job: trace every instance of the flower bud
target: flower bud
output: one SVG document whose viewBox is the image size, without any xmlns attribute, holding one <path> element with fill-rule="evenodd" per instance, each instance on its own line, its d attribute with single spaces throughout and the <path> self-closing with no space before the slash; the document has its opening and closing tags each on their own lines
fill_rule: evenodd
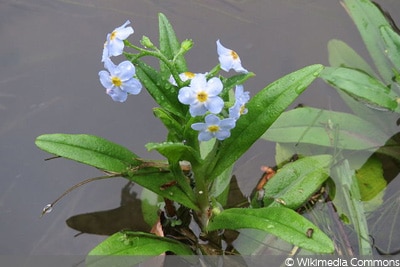
<svg viewBox="0 0 400 267">
<path fill-rule="evenodd" d="M 181 49 L 185 51 L 185 52 L 189 51 L 192 47 L 193 45 L 193 41 L 191 39 L 188 39 L 184 40 L 181 44 Z"/>
<path fill-rule="evenodd" d="M 143 36 L 140 42 L 141 42 L 142 45 L 147 48 L 154 48 L 154 44 L 151 41 L 147 36 Z"/>
</svg>

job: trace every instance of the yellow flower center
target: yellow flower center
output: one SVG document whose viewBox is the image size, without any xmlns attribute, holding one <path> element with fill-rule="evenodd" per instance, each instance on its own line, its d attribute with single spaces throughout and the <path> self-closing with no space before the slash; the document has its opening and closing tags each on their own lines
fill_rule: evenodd
<svg viewBox="0 0 400 267">
<path fill-rule="evenodd" d="M 240 115 L 243 115 L 245 111 L 246 107 L 245 109 L 245 105 L 243 105 L 241 106 L 239 111 Z"/>
<path fill-rule="evenodd" d="M 208 97 L 208 94 L 206 92 L 202 91 L 200 93 L 199 91 L 197 95 L 197 99 L 199 102 L 203 102 L 207 101 Z"/>
<path fill-rule="evenodd" d="M 184 72 L 184 75 L 189 79 L 193 79 L 195 76 L 195 74 L 191 72 Z"/>
<path fill-rule="evenodd" d="M 233 59 L 233 60 L 237 60 L 239 57 L 237 53 L 234 51 L 232 49 L 230 53 Z"/>
<path fill-rule="evenodd" d="M 122 84 L 122 82 L 120 78 L 115 76 L 114 75 L 111 79 L 112 83 L 117 87 L 120 87 Z"/>
<path fill-rule="evenodd" d="M 209 125 L 211 126 L 207 126 L 209 127 L 207 128 L 209 132 L 214 133 L 219 131 L 220 127 L 217 125 Z"/>
<path fill-rule="evenodd" d="M 113 31 L 110 36 L 110 40 L 114 40 L 116 38 L 117 32 L 115 31 Z"/>
</svg>

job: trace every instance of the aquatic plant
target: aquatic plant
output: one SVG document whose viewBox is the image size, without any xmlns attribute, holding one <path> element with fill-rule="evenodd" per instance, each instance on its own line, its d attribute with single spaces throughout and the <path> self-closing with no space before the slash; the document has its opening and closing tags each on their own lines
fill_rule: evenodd
<svg viewBox="0 0 400 267">
<path fill-rule="evenodd" d="M 333 68 L 315 64 L 290 73 L 265 87 L 252 97 L 244 89 L 243 83 L 255 75 L 243 67 L 238 53 L 216 41 L 219 64 L 201 73 L 193 73 L 187 68 L 185 55 L 193 46 L 193 40 L 179 41 L 169 21 L 163 14 L 159 14 L 159 44 L 158 48 L 148 37 L 143 36 L 138 47 L 126 39 L 134 32 L 128 21 L 108 35 L 103 49 L 102 60 L 106 69 L 99 72 L 100 81 L 114 101 L 126 102 L 128 96 L 140 93 L 143 86 L 158 105 L 152 111 L 168 130 L 164 143 L 146 143 L 146 149 L 158 151 L 166 159 L 161 161 L 142 158 L 126 148 L 97 136 L 84 134 L 47 134 L 39 136 L 35 141 L 38 147 L 57 156 L 73 160 L 102 170 L 107 175 L 93 178 L 87 181 L 117 177 L 123 177 L 158 195 L 164 204 L 151 233 L 122 230 L 112 235 L 92 250 L 88 255 L 159 255 L 168 251 L 180 255 L 201 254 L 205 255 L 236 254 L 237 250 L 224 250 L 222 242 L 228 242 L 227 232 L 244 228 L 257 229 L 276 236 L 296 246 L 315 253 L 333 253 L 335 249 L 334 242 L 318 226 L 297 212 L 320 197 L 335 198 L 334 192 L 344 192 L 340 197 L 345 209 L 339 212 L 342 221 L 350 220 L 359 235 L 360 253 L 370 255 L 371 245 L 365 241 L 367 232 L 363 207 L 359 202 L 361 189 L 354 172 L 341 152 L 346 149 L 374 151 L 382 145 L 380 137 L 385 135 L 358 117 L 309 108 L 299 108 L 285 113 L 286 108 L 319 76 L 368 108 L 375 108 L 398 112 L 397 93 L 386 83 L 381 82 L 363 70 L 342 64 Z M 265 174 L 255 189 L 255 194 L 241 207 L 229 207 L 227 200 L 234 180 L 232 174 L 233 165 L 260 137 L 280 143 L 277 150 L 279 168 L 277 173 L 270 168 L 265 168 Z M 371 42 L 379 38 L 390 47 L 383 56 L 393 59 L 397 56 L 390 51 L 399 48 L 400 39 L 388 26 L 371 24 L 381 30 Z M 376 13 L 380 14 L 369 1 L 345 0 L 346 5 L 354 8 L 353 12 L 376 23 Z M 315 154 L 304 153 L 300 148 L 292 149 L 285 148 L 283 143 L 310 144 L 333 148 L 333 150 Z M 144 57 L 153 57 L 159 60 L 159 67 L 150 66 L 145 62 Z M 127 59 L 116 66 L 110 59 L 122 53 Z M 394 65 L 392 75 L 384 74 L 397 84 L 398 66 Z M 365 137 L 358 127 L 375 131 L 374 135 Z M 49 212 L 58 200 L 44 208 L 43 213 Z M 233 69 L 235 73 L 227 77 L 221 71 L 228 72 Z M 396 150 L 386 149 L 386 154 L 393 156 Z M 331 188 L 331 192 L 320 192 L 322 186 L 327 190 Z M 374 14 L 364 14 L 363 7 Z M 290 134 L 297 132 L 296 139 Z M 292 130 L 281 131 L 285 127 Z M 400 63 L 394 59 L 393 64 Z"/>
</svg>

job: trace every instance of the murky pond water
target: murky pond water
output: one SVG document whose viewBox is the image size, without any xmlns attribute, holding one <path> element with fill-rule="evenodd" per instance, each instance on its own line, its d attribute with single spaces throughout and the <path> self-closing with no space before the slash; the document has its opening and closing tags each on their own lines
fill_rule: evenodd
<svg viewBox="0 0 400 267">
<path fill-rule="evenodd" d="M 123 104 L 113 102 L 105 93 L 98 79 L 98 71 L 102 69 L 101 54 L 106 34 L 130 18 L 136 33 L 129 39 L 133 42 L 139 41 L 143 34 L 157 40 L 157 12 L 163 12 L 170 19 L 180 39 L 192 38 L 196 44 L 187 57 L 189 68 L 194 72 L 201 72 L 217 64 L 215 41 L 219 39 L 239 53 L 245 67 L 258 75 L 246 83 L 246 88 L 253 95 L 268 84 L 283 75 L 307 65 L 318 63 L 328 65 L 326 44 L 331 38 L 342 39 L 363 55 L 367 54 L 355 26 L 338 1 L 326 0 L 312 0 L 300 1 L 212 0 L 169 1 L 147 0 L 134 1 L 124 0 L 107 1 L 101 0 L 5 0 L 0 3 L 0 30 L 2 38 L 0 53 L 0 148 L 2 176 L 0 180 L 0 254 L 25 255 L 64 254 L 85 254 L 105 237 L 85 234 L 74 237 L 78 232 L 68 227 L 64 221 L 75 214 L 119 208 L 121 198 L 121 191 L 127 182 L 122 179 L 95 182 L 82 187 L 67 196 L 57 205 L 52 213 L 40 218 L 41 209 L 56 198 L 66 189 L 84 179 L 100 175 L 95 169 L 62 159 L 44 161 L 49 155 L 36 148 L 33 142 L 37 136 L 44 133 L 88 133 L 98 135 L 126 146 L 142 157 L 159 157 L 153 153 L 147 152 L 143 145 L 149 142 L 163 141 L 165 130 L 151 112 L 154 102 L 146 93 L 130 98 Z M 237 165 L 235 172 L 244 193 L 249 194 L 260 176 L 259 166 L 264 165 L 274 165 L 274 145 L 261 140 Z M 337 110 L 348 110 L 334 90 L 320 80 L 315 82 L 296 102 L 316 107 Z M 397 19 L 400 12 L 400 3 L 395 0 L 377 1 Z M 397 177 L 392 184 L 398 190 L 399 182 Z M 136 220 L 133 213 L 129 219 Z"/>
</svg>

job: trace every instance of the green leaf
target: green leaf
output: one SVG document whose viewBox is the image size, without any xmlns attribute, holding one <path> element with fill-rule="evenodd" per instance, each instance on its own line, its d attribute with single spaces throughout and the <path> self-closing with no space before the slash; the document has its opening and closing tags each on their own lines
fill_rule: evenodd
<svg viewBox="0 0 400 267">
<path fill-rule="evenodd" d="M 356 170 L 355 174 L 358 182 L 360 192 L 361 200 L 364 201 L 368 201 L 372 199 L 377 195 L 384 189 L 385 189 L 387 184 L 385 179 L 383 175 L 383 170 L 381 161 L 375 156 L 371 156 L 360 169 Z"/>
<path fill-rule="evenodd" d="M 252 72 L 247 72 L 249 73 L 235 75 L 231 77 L 227 78 L 220 77 L 223 84 L 223 90 L 220 95 L 221 97 L 225 99 L 231 89 L 236 85 L 242 84 L 247 80 L 250 78 L 255 76 L 256 75 Z"/>
<path fill-rule="evenodd" d="M 148 233 L 128 231 L 121 231 L 123 232 L 118 232 L 106 239 L 90 251 L 86 260 L 86 266 L 105 266 L 116 266 L 111 261 L 119 258 L 106 256 L 131 256 L 135 255 L 140 256 L 157 256 L 168 251 L 178 255 L 193 255 L 192 250 L 186 245 L 178 241 L 171 239 L 157 236 Z M 129 266 L 132 266 L 142 261 L 141 257 L 130 257 L 131 262 Z M 106 260 L 111 265 L 104 265 Z M 139 262 L 134 262 L 136 258 Z M 98 257 L 103 256 L 105 257 Z"/>
<path fill-rule="evenodd" d="M 319 253 L 332 253 L 334 250 L 333 242 L 319 229 L 309 221 L 294 211 L 290 209 L 282 207 L 269 207 L 265 208 L 256 209 L 234 208 L 225 210 L 211 220 L 208 226 L 209 231 L 220 229 L 230 229 L 234 230 L 248 228 L 258 229 L 272 234 L 292 244 L 311 251 Z M 310 238 L 307 234 L 310 228 L 313 232 Z"/>
<path fill-rule="evenodd" d="M 193 192 L 188 184 L 183 182 L 181 178 L 175 176 L 172 172 L 166 171 L 162 172 L 156 168 L 150 168 L 154 171 L 148 170 L 141 170 L 134 172 L 129 173 L 129 176 L 126 178 L 140 185 L 161 196 L 177 202 L 191 209 L 198 210 L 195 197 Z M 165 186 L 169 184 L 172 186 Z"/>
<path fill-rule="evenodd" d="M 153 113 L 156 117 L 160 119 L 167 129 L 168 131 L 168 135 L 167 140 L 170 141 L 177 142 L 175 141 L 183 140 L 183 132 L 181 124 L 176 120 L 172 114 L 162 108 L 153 108 Z"/>
<path fill-rule="evenodd" d="M 319 156 L 306 157 L 285 165 L 268 181 L 264 187 L 265 192 L 264 197 L 264 202 L 265 206 L 279 206 L 283 205 L 288 208 L 296 209 L 305 203 L 321 186 L 329 176 L 329 169 L 332 158 L 330 155 L 317 155 Z"/>
<path fill-rule="evenodd" d="M 386 19 L 380 10 L 369 0 L 344 0 L 345 6 L 357 27 L 373 61 L 383 79 L 386 84 L 390 84 L 393 74 L 391 64 L 385 53 L 385 44 L 380 33 L 380 29 L 382 26 L 386 27 L 390 27 L 390 23 Z"/>
<path fill-rule="evenodd" d="M 386 45 L 386 48 L 385 53 L 395 68 L 396 68 L 397 72 L 400 71 L 400 37 L 398 33 L 393 30 L 390 26 L 383 26 L 379 28 L 383 39 Z"/>
<path fill-rule="evenodd" d="M 169 60 L 173 60 L 180 50 L 180 43 L 177 38 L 174 30 L 172 26 L 165 15 L 160 12 L 158 16 L 159 20 L 159 34 L 160 50 Z M 178 72 L 181 73 L 187 71 L 186 61 L 183 55 L 178 55 L 174 63 L 174 64 Z M 160 62 L 160 67 L 163 78 L 168 79 L 170 75 L 170 71 L 163 62 Z"/>
<path fill-rule="evenodd" d="M 358 69 L 367 73 L 371 76 L 376 77 L 375 73 L 366 61 L 344 42 L 340 40 L 333 39 L 328 42 L 329 64 L 333 67 L 345 67 L 354 69 Z"/>
<path fill-rule="evenodd" d="M 177 88 L 170 83 L 167 78 L 163 78 L 155 69 L 143 62 L 139 60 L 135 61 L 136 69 L 136 74 L 146 89 L 156 102 L 166 110 L 177 116 L 183 117 L 186 112 L 187 108 L 179 102 L 177 97 L 178 93 Z"/>
<path fill-rule="evenodd" d="M 333 86 L 345 92 L 354 98 L 375 109 L 382 110 L 389 110 L 393 111 L 398 109 L 398 104 L 396 100 L 397 96 L 391 93 L 390 89 L 375 78 L 363 72 L 354 69 L 338 67 L 340 68 L 327 68 L 321 73 L 320 77 Z"/>
<path fill-rule="evenodd" d="M 146 144 L 146 148 L 150 151 L 151 150 L 156 150 L 161 154 L 166 157 L 169 161 L 170 162 L 175 162 L 175 163 L 182 160 L 186 160 L 190 162 L 199 162 L 201 161 L 200 156 L 197 151 L 192 148 L 192 147 L 184 145 L 183 143 L 168 142 L 164 142 L 162 143 L 150 143 Z"/>
<path fill-rule="evenodd" d="M 352 114 L 319 109 L 308 107 L 304 107 L 291 110 L 282 114 L 278 119 L 261 138 L 274 142 L 285 143 L 306 143 L 329 147 L 338 146 L 336 148 L 356 150 L 375 150 L 382 146 L 389 137 L 374 125 Z M 337 137 L 337 143 L 333 142 Z"/>
<path fill-rule="evenodd" d="M 214 158 L 205 158 L 209 162 L 213 162 L 214 166 L 210 171 L 210 177 L 215 177 L 222 173 L 225 169 L 229 167 L 244 153 L 248 150 L 251 146 L 272 124 L 287 107 L 298 97 L 319 74 L 324 67 L 321 65 L 317 64 L 303 68 L 285 76 L 274 82 L 255 95 L 247 104 L 248 112 L 239 119 L 236 126 L 231 132 L 231 136 L 227 139 L 223 141 L 219 149 L 218 157 Z"/>
<path fill-rule="evenodd" d="M 102 138 L 93 135 L 79 134 L 45 134 L 36 138 L 35 143 L 39 148 L 49 153 L 89 165 L 106 171 L 114 172 L 123 174 L 127 172 L 128 168 L 139 165 L 140 161 L 136 160 L 138 156 L 124 147 Z"/>
</svg>

